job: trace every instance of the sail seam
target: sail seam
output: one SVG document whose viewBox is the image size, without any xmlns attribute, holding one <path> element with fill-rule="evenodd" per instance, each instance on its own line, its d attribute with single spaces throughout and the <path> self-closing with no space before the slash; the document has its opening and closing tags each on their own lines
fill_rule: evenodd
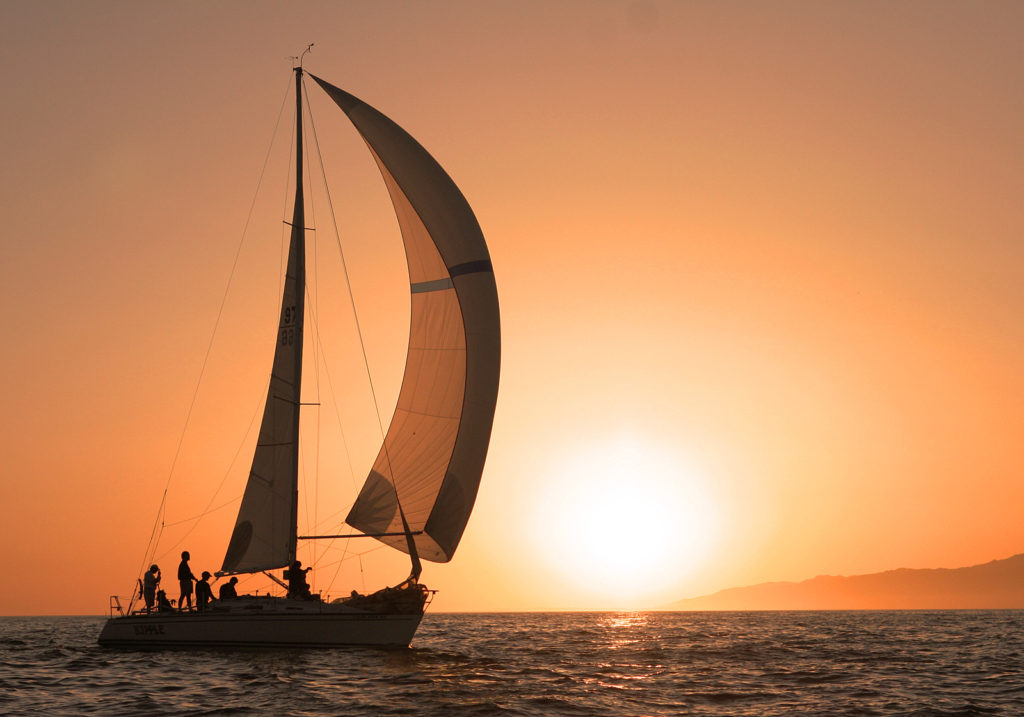
<svg viewBox="0 0 1024 717">
<path fill-rule="evenodd" d="M 250 472 L 250 478 L 255 478 L 262 482 L 266 485 L 269 486 L 273 485 L 273 480 L 260 475 L 254 472 Z"/>
<path fill-rule="evenodd" d="M 480 260 L 467 262 L 450 267 L 449 272 L 452 278 L 461 275 L 473 273 L 488 272 L 493 273 L 493 268 L 490 260 Z"/>
</svg>

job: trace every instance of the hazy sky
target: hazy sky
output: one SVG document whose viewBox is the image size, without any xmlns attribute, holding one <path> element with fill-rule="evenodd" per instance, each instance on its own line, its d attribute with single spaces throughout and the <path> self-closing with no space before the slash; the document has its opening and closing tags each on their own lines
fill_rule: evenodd
<svg viewBox="0 0 1024 717">
<path fill-rule="evenodd" d="M 425 566 L 424 582 L 441 590 L 435 609 L 544 609 L 648 607 L 734 585 L 909 567 L 957 567 L 1024 551 L 1024 372 L 1024 42 L 1024 4 L 1016 2 L 175 2 L 0 2 L 2 262 L 6 347 L 3 353 L 0 613 L 102 613 L 110 593 L 128 594 L 139 569 L 164 487 L 170 485 L 159 561 L 169 578 L 182 548 L 191 550 L 194 571 L 219 567 L 256 439 L 248 427 L 263 398 L 276 315 L 289 119 L 286 106 L 260 204 L 231 269 L 290 76 L 289 57 L 314 41 L 306 68 L 376 106 L 406 128 L 446 167 L 475 210 L 491 250 L 502 311 L 502 379 L 492 443 L 475 513 L 452 564 Z M 310 100 L 329 173 L 364 177 L 330 181 L 385 421 L 397 394 L 408 325 L 401 248 L 382 183 L 354 132 L 320 94 Z M 346 428 L 352 459 L 344 458 L 330 424 L 357 416 L 362 398 L 327 399 L 327 369 L 319 375 L 322 463 L 306 457 L 303 481 L 340 504 L 303 510 L 306 523 L 345 510 L 377 450 L 371 430 Z M 403 579 L 408 559 L 378 549 L 357 560 L 314 554 L 316 587 L 340 594 Z M 325 204 L 315 207 L 318 294 L 325 330 L 348 294 L 331 278 L 334 237 Z M 175 454 L 229 276 L 233 282 L 177 463 Z M 361 370 L 325 342 L 331 384 Z M 212 508 L 197 526 L 184 521 Z"/>
</svg>

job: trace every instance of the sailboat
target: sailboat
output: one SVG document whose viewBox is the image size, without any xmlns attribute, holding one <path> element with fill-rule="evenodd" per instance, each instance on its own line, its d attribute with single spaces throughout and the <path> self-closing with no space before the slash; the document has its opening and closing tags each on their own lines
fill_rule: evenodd
<svg viewBox="0 0 1024 717">
<path fill-rule="evenodd" d="M 100 645 L 122 647 L 274 647 L 409 646 L 433 593 L 420 581 L 422 561 L 447 562 L 452 558 L 470 517 L 483 470 L 497 398 L 500 357 L 500 329 L 496 286 L 490 258 L 479 224 L 460 190 L 432 156 L 397 123 L 351 94 L 302 69 L 301 58 L 294 69 L 296 102 L 294 209 L 273 366 L 249 478 L 218 577 L 262 572 L 281 582 L 269 572 L 295 565 L 298 541 L 370 537 L 410 556 L 411 574 L 400 584 L 371 593 L 328 601 L 306 595 L 246 595 L 214 602 L 202 612 L 150 612 L 123 607 L 116 600 L 98 639 Z M 328 536 L 298 534 L 299 438 L 306 286 L 302 99 L 303 75 L 307 74 L 345 114 L 365 142 L 382 175 L 397 216 L 407 259 L 411 297 L 409 347 L 396 408 L 374 463 L 344 522 L 357 532 Z"/>
</svg>

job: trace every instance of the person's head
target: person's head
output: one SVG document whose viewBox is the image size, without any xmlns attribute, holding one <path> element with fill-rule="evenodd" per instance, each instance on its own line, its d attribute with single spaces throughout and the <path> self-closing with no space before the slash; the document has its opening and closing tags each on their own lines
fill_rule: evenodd
<svg viewBox="0 0 1024 717">
<path fill-rule="evenodd" d="M 230 579 L 229 583 L 232 585 L 236 584 L 238 582 L 238 578 L 234 576 Z"/>
<path fill-rule="evenodd" d="M 188 551 L 184 551 L 180 554 L 183 560 L 188 560 L 190 559 L 190 555 Z"/>
<path fill-rule="evenodd" d="M 204 581 L 210 578 L 212 574 L 207 571 L 203 571 L 201 576 Z"/>
<path fill-rule="evenodd" d="M 297 560 L 295 560 L 292 565 L 292 567 L 296 569 L 300 569 L 302 564 L 301 565 L 301 561 Z"/>
<path fill-rule="evenodd" d="M 159 568 L 158 565 L 154 564 L 152 565 L 151 565 L 149 570 L 150 572 L 155 573 L 159 572 Z"/>
</svg>

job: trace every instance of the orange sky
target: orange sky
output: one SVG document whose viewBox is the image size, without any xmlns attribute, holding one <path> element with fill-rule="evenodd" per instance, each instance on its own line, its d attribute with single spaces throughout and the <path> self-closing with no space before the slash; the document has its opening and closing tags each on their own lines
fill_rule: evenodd
<svg viewBox="0 0 1024 717">
<path fill-rule="evenodd" d="M 1024 6 L 1019 3 L 832 3 L 518 2 L 251 3 L 52 2 L 0 4 L 3 263 L 7 347 L 3 352 L 0 614 L 101 613 L 111 593 L 127 594 L 140 566 L 287 83 L 291 55 L 316 42 L 306 67 L 396 118 L 447 168 L 474 208 L 491 250 L 502 310 L 502 379 L 492 443 L 476 510 L 453 563 L 424 569 L 440 610 L 643 608 L 736 585 L 908 567 L 956 567 L 1023 552 L 1024 366 L 1024 134 Z M 277 297 L 285 155 L 267 170 L 266 206 L 255 213 L 169 490 L 168 524 L 239 498 L 251 454 L 247 425 L 263 399 Z M 401 246 L 373 163 L 338 111 L 317 94 L 311 99 L 329 171 L 351 167 L 360 178 L 331 183 L 379 395 L 391 407 L 398 389 L 407 320 Z M 323 392 L 320 493 L 349 501 L 377 449 L 370 428 L 350 427 L 353 470 L 327 430 L 336 413 Z M 233 504 L 207 515 L 186 538 L 181 525 L 166 528 L 159 561 L 169 577 L 182 546 L 191 550 L 194 570 L 218 568 L 235 517 Z M 403 579 L 408 559 L 378 550 L 338 572 L 321 557 L 317 587 L 339 593 Z M 322 307 L 347 303 L 343 287 L 331 283 L 333 237 L 323 204 L 316 209 Z M 342 349 L 331 345 L 332 380 L 361 370 Z M 346 394 L 341 420 L 372 417 L 365 399 Z"/>
</svg>

